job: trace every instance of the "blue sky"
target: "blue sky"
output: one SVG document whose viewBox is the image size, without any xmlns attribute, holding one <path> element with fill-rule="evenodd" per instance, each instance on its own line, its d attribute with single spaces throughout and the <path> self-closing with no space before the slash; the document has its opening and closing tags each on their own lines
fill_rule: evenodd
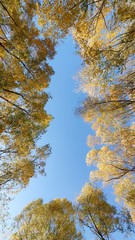
<svg viewBox="0 0 135 240">
<path fill-rule="evenodd" d="M 75 109 L 79 104 L 84 96 L 80 93 L 76 93 L 77 84 L 73 78 L 81 67 L 81 59 L 75 52 L 75 43 L 70 36 L 57 47 L 57 54 L 51 64 L 55 72 L 55 74 L 52 79 L 49 89 L 47 90 L 53 98 L 49 100 L 46 108 L 48 112 L 53 115 L 54 119 L 51 123 L 46 134 L 42 138 L 40 141 L 41 144 L 49 143 L 52 148 L 52 155 L 48 158 L 46 166 L 46 172 L 47 176 L 43 177 L 33 178 L 30 182 L 29 186 L 18 194 L 10 205 L 10 211 L 12 217 L 20 213 L 23 208 L 30 202 L 38 198 L 42 198 L 45 203 L 56 198 L 66 198 L 74 202 L 85 183 L 89 181 L 89 177 L 90 167 L 86 166 L 85 158 L 89 149 L 86 144 L 87 137 L 92 131 L 89 125 L 80 118 L 75 115 Z M 114 205 L 114 197 L 111 190 L 106 190 L 106 193 L 108 193 L 109 199 Z M 124 240 L 121 236 L 116 234 L 115 240 Z M 90 238 L 89 232 L 87 239 Z"/>
<path fill-rule="evenodd" d="M 52 155 L 48 158 L 46 166 L 46 172 L 47 176 L 35 178 L 31 180 L 29 186 L 18 194 L 15 199 L 11 204 L 11 212 L 13 215 L 19 213 L 26 204 L 35 199 L 39 198 L 43 198 L 45 202 L 57 198 L 65 197 L 74 202 L 84 184 L 88 181 L 90 168 L 86 167 L 85 159 L 88 149 L 86 143 L 87 137 L 91 130 L 89 125 L 85 123 L 82 119 L 75 115 L 75 109 L 79 104 L 84 95 L 80 93 L 76 93 L 77 83 L 73 78 L 77 72 L 81 67 L 81 60 L 78 55 L 75 54 L 75 44 L 72 39 L 69 37 L 57 47 L 57 54 L 51 64 L 56 74 L 52 78 L 50 86 L 48 90 L 52 97 L 49 101 L 46 107 L 48 113 L 52 114 L 54 118 L 49 127 L 47 132 L 40 141 L 41 144 L 49 143 L 52 149 Z"/>
</svg>

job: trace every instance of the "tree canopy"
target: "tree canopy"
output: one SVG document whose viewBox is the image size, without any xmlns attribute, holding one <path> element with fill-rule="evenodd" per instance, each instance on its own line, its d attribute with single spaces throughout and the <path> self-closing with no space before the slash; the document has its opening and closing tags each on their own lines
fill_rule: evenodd
<svg viewBox="0 0 135 240">
<path fill-rule="evenodd" d="M 1 78 L 0 85 L 0 107 L 1 111 L 0 118 L 0 177 L 1 199 L 6 199 L 7 193 L 19 190 L 27 185 L 31 177 L 35 176 L 39 173 L 44 174 L 45 172 L 44 166 L 46 158 L 50 155 L 51 149 L 47 142 L 43 147 L 36 143 L 45 132 L 50 123 L 52 116 L 45 111 L 45 106 L 50 96 L 46 93 L 46 89 L 49 85 L 50 79 L 54 72 L 52 68 L 48 63 L 48 60 L 53 58 L 55 54 L 55 43 L 50 36 L 43 36 L 37 22 L 37 5 L 36 1 L 18 1 L 2 0 L 0 3 L 0 60 L 1 58 L 0 71 Z"/>
<path fill-rule="evenodd" d="M 119 225 L 119 218 L 116 211 L 115 207 L 112 206 L 108 204 L 104 196 L 104 195 L 100 189 L 93 188 L 90 184 L 86 184 L 83 188 L 80 195 L 77 197 L 78 207 L 78 211 L 79 219 L 82 224 L 87 227 L 94 233 L 97 238 L 102 240 L 109 239 L 110 239 L 110 234 L 116 231 L 120 228 Z"/>
<path fill-rule="evenodd" d="M 126 210 L 118 212 L 116 208 L 108 203 L 101 189 L 93 187 L 92 185 L 87 183 L 82 189 L 81 193 L 77 198 L 76 203 L 72 203 L 66 199 L 55 199 L 49 202 L 44 204 L 42 199 L 38 199 L 32 202 L 25 207 L 22 211 L 15 219 L 13 226 L 13 233 L 10 239 L 13 240 L 18 240 L 25 239 L 29 240 L 33 239 L 62 240 L 64 239 L 69 240 L 80 240 L 85 239 L 83 227 L 88 228 L 92 232 L 95 239 L 105 240 L 109 240 L 117 230 L 118 231 L 126 234 L 127 232 L 131 234 L 134 230 L 130 214 Z"/>
<path fill-rule="evenodd" d="M 82 235 L 77 229 L 75 217 L 75 213 L 73 208 L 71 202 L 65 199 L 56 199 L 46 204 L 43 204 L 43 201 L 40 199 L 37 200 L 32 202 L 24 208 L 24 209 L 21 214 L 16 217 L 15 229 L 16 231 L 11 238 L 11 239 L 16 240 L 26 239 L 28 240 L 35 239 L 44 240 L 42 239 L 55 240 L 64 240 L 62 239 L 71 240 L 80 240 L 82 239 Z"/>
<path fill-rule="evenodd" d="M 36 143 L 46 130 L 50 123 L 52 116 L 46 112 L 45 106 L 50 96 L 46 92 L 50 79 L 54 72 L 48 61 L 54 58 L 56 44 L 70 32 L 76 42 L 77 50 L 83 60 L 82 70 L 78 73 L 79 89 L 86 94 L 86 98 L 76 111 L 87 122 L 92 126 L 95 134 L 89 135 L 87 141 L 90 148 L 86 158 L 87 165 L 94 165 L 94 170 L 90 172 L 90 182 L 100 182 L 104 186 L 109 184 L 113 187 L 116 198 L 126 210 L 123 215 L 131 216 L 135 223 L 135 125 L 134 121 L 135 113 L 135 81 L 134 64 L 135 14 L 134 0 L 111 0 L 77 0 L 73 1 L 53 0 L 39 0 L 21 1 L 1 0 L 0 5 L 0 57 L 1 61 L 0 70 L 1 77 L 0 86 L 0 105 L 1 109 L 0 122 L 0 164 L 1 168 L 0 175 L 1 199 L 6 199 L 7 192 L 15 191 L 27 186 L 31 177 L 35 176 L 39 173 L 45 174 L 45 160 L 49 155 L 51 151 L 49 144 L 42 146 Z M 45 205 L 40 199 L 29 204 L 16 219 L 16 224 L 12 238 L 17 240 L 26 239 L 42 239 L 82 239 L 82 235 L 78 230 L 76 223 L 76 209 L 67 199 L 56 199 Z M 101 189 L 95 188 L 90 184 L 86 184 L 78 198 L 77 212 L 80 222 L 87 227 L 101 240 L 109 239 L 111 234 L 122 227 L 119 224 L 121 220 L 116 209 L 107 202 Z"/>
<path fill-rule="evenodd" d="M 22 164 L 25 169 L 25 162 L 28 168 L 29 165 L 32 172 L 30 175 L 34 175 L 37 170 L 41 172 L 45 170 L 43 169 L 44 162 L 42 159 L 47 157 L 50 152 L 49 145 L 41 147 L 36 146 L 36 141 L 46 130 L 52 118 L 44 109 L 45 105 L 48 100 L 49 96 L 44 90 L 47 88 L 50 81 L 50 76 L 54 73 L 52 68 L 48 65 L 47 60 L 52 59 L 55 53 L 55 44 L 50 37 L 43 37 L 36 23 L 36 5 L 35 1 L 16 1 L 14 2 L 5 0 L 0 2 L 0 9 L 1 13 L 0 22 L 0 31 L 1 66 L 0 70 L 1 74 L 1 89 L 0 98 L 2 111 L 0 120 L 1 146 L 0 152 L 2 171 L 0 178 L 1 180 L 0 184 L 3 185 L 9 180 L 11 174 L 11 181 L 15 172 L 18 174 L 18 169 Z M 11 162 L 11 170 L 8 168 Z M 25 184 L 28 180 L 24 180 Z M 17 176 L 18 179 L 21 176 Z"/>
<path fill-rule="evenodd" d="M 77 74 L 80 81 L 80 90 L 86 93 L 87 97 L 77 111 L 77 112 L 83 116 L 84 120 L 91 124 L 95 134 L 88 137 L 88 144 L 91 149 L 87 156 L 86 161 L 88 165 L 93 165 L 98 168 L 89 174 L 91 180 L 101 181 L 105 184 L 112 183 L 117 199 L 120 200 L 130 211 L 134 220 L 134 208 L 135 204 L 134 200 L 135 186 L 135 179 L 134 138 L 135 133 L 134 124 L 135 96 L 134 85 L 134 67 L 133 63 L 134 59 L 134 35 L 135 31 L 134 16 L 133 17 L 134 7 L 133 1 L 123 1 L 123 5 L 118 1 L 99 1 L 95 8 L 93 10 L 93 16 L 88 10 L 83 20 L 77 22 L 73 30 L 73 35 L 78 44 L 79 52 L 85 62 L 83 69 Z"/>
</svg>

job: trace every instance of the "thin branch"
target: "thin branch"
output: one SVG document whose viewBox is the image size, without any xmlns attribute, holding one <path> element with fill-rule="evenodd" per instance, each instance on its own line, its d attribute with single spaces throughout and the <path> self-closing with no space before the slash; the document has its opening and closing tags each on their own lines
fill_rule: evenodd
<svg viewBox="0 0 135 240">
<path fill-rule="evenodd" d="M 22 94 L 12 90 L 10 90 L 3 88 L 4 91 L 15 94 L 22 97 L 24 100 L 29 101 L 29 100 L 25 98 Z"/>
<path fill-rule="evenodd" d="M 15 22 L 13 18 L 6 7 L 5 6 L 2 2 L 1 0 L 0 3 L 5 11 L 6 11 L 9 16 L 17 27 L 19 27 L 16 22 Z"/>
<path fill-rule="evenodd" d="M 14 57 L 18 60 L 19 60 L 19 61 L 30 74 L 34 77 L 30 70 L 29 69 L 23 61 L 17 56 L 13 53 L 8 50 L 1 42 L 0 44 L 4 50 L 10 54 L 10 55 Z"/>
<path fill-rule="evenodd" d="M 102 4 L 101 5 L 99 9 L 97 6 L 96 6 L 98 9 L 99 10 L 95 16 L 97 15 L 97 19 L 95 29 L 95 33 L 96 31 L 96 30 L 98 22 L 100 15 L 101 13 L 102 15 L 102 10 L 106 1 L 107 0 L 103 0 Z"/>
<path fill-rule="evenodd" d="M 123 177 L 130 172 L 135 172 L 135 167 L 133 167 L 133 168 L 128 170 L 123 173 L 119 174 L 119 176 L 115 176 L 106 181 L 107 182 L 109 182 L 113 180 L 118 180 Z"/>
<path fill-rule="evenodd" d="M 2 96 L 0 96 L 0 98 L 12 105 L 19 109 L 27 114 L 31 116 L 31 114 L 29 112 L 18 105 L 5 98 Z"/>
</svg>

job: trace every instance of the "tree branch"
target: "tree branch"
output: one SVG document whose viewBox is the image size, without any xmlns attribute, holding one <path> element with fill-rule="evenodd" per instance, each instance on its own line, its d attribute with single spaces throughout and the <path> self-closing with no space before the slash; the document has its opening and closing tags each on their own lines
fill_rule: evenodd
<svg viewBox="0 0 135 240">
<path fill-rule="evenodd" d="M 19 27 L 16 22 L 15 22 L 13 18 L 6 7 L 5 6 L 2 2 L 1 0 L 0 3 L 5 11 L 6 11 L 9 16 L 17 27 Z"/>
<path fill-rule="evenodd" d="M 18 105 L 14 103 L 2 96 L 0 96 L 0 98 L 12 105 L 19 109 L 27 114 L 31 116 L 31 114 L 29 112 Z"/>
</svg>

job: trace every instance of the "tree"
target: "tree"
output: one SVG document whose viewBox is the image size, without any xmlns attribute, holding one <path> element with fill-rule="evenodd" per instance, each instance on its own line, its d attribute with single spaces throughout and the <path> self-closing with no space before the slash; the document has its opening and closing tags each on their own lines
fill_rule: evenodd
<svg viewBox="0 0 135 240">
<path fill-rule="evenodd" d="M 73 204 L 66 199 L 56 199 L 44 204 L 42 199 L 35 200 L 26 206 L 22 211 L 15 219 L 13 226 L 11 240 L 32 239 L 37 239 L 58 240 L 56 239 L 64 240 L 62 239 L 77 240 L 84 239 L 80 230 L 79 232 L 80 227 L 79 222 L 84 226 L 89 228 L 94 234 L 96 238 L 104 240 L 105 239 L 110 239 L 111 234 L 117 231 L 125 232 L 127 230 L 129 235 L 134 230 L 130 215 L 128 211 L 124 210 L 119 213 L 117 212 L 116 208 L 112 206 L 107 202 L 103 193 L 100 189 L 96 188 L 89 184 L 86 184 L 83 188 L 81 193 L 77 199 L 77 203 Z"/>
<path fill-rule="evenodd" d="M 54 0 L 48 1 L 50 0 L 44 0 L 41 5 L 38 5 L 37 13 L 39 17 L 39 26 L 40 24 L 44 30 L 47 27 L 49 30 L 48 34 L 49 33 L 55 39 L 63 38 L 67 33 L 68 35 L 69 30 L 74 24 L 74 23 L 82 17 L 82 10 L 84 2 L 88 2 L 84 0 L 78 1 L 79 0 L 71 1 Z"/>
<path fill-rule="evenodd" d="M 79 52 L 83 58 L 85 62 L 90 66 L 92 75 L 91 76 L 91 80 L 97 77 L 101 86 L 102 84 L 101 78 L 103 79 L 103 83 L 110 81 L 111 82 L 113 76 L 116 80 L 116 76 L 124 70 L 125 64 L 133 58 L 134 50 L 134 16 L 133 18 L 134 8 L 133 2 L 132 0 L 128 2 L 125 0 L 121 6 L 120 1 L 111 1 L 104 0 L 95 2 L 93 7 L 91 3 L 92 10 L 88 10 L 84 18 L 80 21 L 76 22 L 75 27 L 73 30 L 73 35 L 79 46 Z M 115 72 L 115 76 L 113 75 Z"/>
<path fill-rule="evenodd" d="M 134 70 L 133 66 L 134 54 L 134 19 L 133 15 L 134 9 L 133 1 L 123 1 L 122 6 L 119 1 L 102 1 L 94 8 L 92 16 L 88 11 L 83 21 L 77 22 L 73 31 L 73 35 L 79 46 L 79 52 L 84 59 L 85 65 L 81 72 L 79 73 L 80 89 L 88 95 L 78 110 L 78 111 L 83 117 L 85 121 L 89 122 L 92 126 L 95 134 L 88 137 L 88 145 L 92 148 L 88 154 L 86 160 L 88 165 L 93 165 L 97 167 L 97 169 L 90 174 L 90 180 L 102 181 L 104 185 L 110 183 L 113 185 L 117 199 L 121 200 L 124 204 L 129 209 L 134 221 L 134 213 L 135 201 L 134 203 L 135 181 L 134 140 L 135 131 L 134 126 L 134 118 L 135 102 L 134 95 L 135 91 L 134 82 Z"/>
<path fill-rule="evenodd" d="M 135 184 L 135 180 L 134 176 L 135 172 L 134 149 L 134 139 L 135 128 L 133 120 L 134 116 L 133 112 L 134 110 L 133 100 L 128 98 L 128 100 L 126 95 L 124 99 L 119 98 L 119 94 L 124 95 L 124 91 L 126 91 L 126 87 L 123 91 L 119 88 L 109 86 L 106 90 L 104 99 L 100 98 L 100 96 L 92 96 L 91 89 L 89 93 L 91 96 L 86 99 L 79 111 L 82 115 L 86 121 L 92 123 L 93 130 L 95 131 L 95 135 L 90 135 L 88 138 L 88 145 L 91 149 L 87 155 L 86 161 L 88 165 L 93 165 L 97 167 L 97 170 L 94 170 L 90 175 L 91 180 L 102 181 L 105 185 L 110 183 L 113 185 L 116 195 L 117 199 L 121 200 L 130 210 L 134 220 L 134 208 L 135 204 L 134 200 Z M 98 93 L 96 90 L 94 94 Z"/>
<path fill-rule="evenodd" d="M 2 185 L 8 181 L 5 178 L 5 173 L 7 174 L 6 178 L 10 181 L 10 175 L 13 182 L 14 169 L 18 166 L 20 170 L 17 175 L 21 172 L 20 166 L 25 164 L 25 162 L 30 163 L 26 166 L 33 166 L 32 172 L 29 177 L 35 175 L 33 174 L 39 171 L 44 174 L 44 161 L 50 152 L 50 148 L 48 144 L 42 147 L 37 147 L 36 142 L 46 130 L 49 125 L 52 116 L 47 113 L 44 108 L 49 98 L 48 94 L 45 91 L 49 84 L 51 75 L 54 73 L 52 68 L 47 63 L 48 59 L 52 59 L 55 53 L 54 49 L 55 45 L 54 41 L 49 37 L 43 37 L 37 24 L 36 5 L 35 1 L 15 1 L 15 2 L 4 0 L 0 2 L 0 10 L 1 14 L 0 21 L 0 50 L 1 64 L 0 71 L 1 75 L 0 92 L 0 103 L 1 107 L 0 128 L 1 139 L 0 154 L 1 168 L 0 179 L 2 179 Z M 25 183 L 28 182 L 28 174 Z M 11 169 L 6 169 L 11 165 Z"/>
<path fill-rule="evenodd" d="M 115 207 L 110 205 L 106 200 L 104 195 L 100 189 L 96 188 L 89 184 L 86 184 L 82 189 L 81 193 L 77 198 L 77 204 L 78 204 L 77 208 L 79 219 L 83 226 L 84 226 L 90 229 L 90 230 L 97 238 L 102 240 L 111 239 L 110 236 L 113 232 L 120 230 L 120 226 L 119 217 Z"/>
<path fill-rule="evenodd" d="M 96 137 L 92 136 L 99 144 L 94 144 L 94 149 L 88 154 L 87 163 L 97 165 L 98 171 L 93 173 L 95 179 L 97 178 L 105 183 L 112 182 L 118 197 L 122 200 L 132 213 L 132 217 L 134 211 L 133 194 L 135 186 L 134 179 L 135 166 L 134 163 L 134 126 L 133 122 L 135 105 L 134 92 L 135 94 L 133 61 L 134 59 L 134 39 L 135 35 L 134 12 L 134 4 L 132 0 L 128 1 L 124 0 L 122 5 L 120 1 L 113 0 L 85 1 L 44 1 L 41 7 L 40 19 L 44 25 L 47 21 L 52 32 L 58 36 L 66 35 L 70 29 L 77 44 L 79 53 L 84 60 L 85 66 L 79 75 L 81 82 L 81 90 L 85 92 L 88 96 L 82 105 L 79 111 L 85 120 L 93 124 L 93 128 L 96 133 Z M 126 185 L 125 181 L 128 181 L 127 190 L 123 192 Z M 104 159 L 107 153 L 108 159 Z M 128 140 L 124 139 L 128 136 Z M 123 189 L 121 193 L 120 189 Z M 132 204 L 130 201 L 132 198 Z"/>
<path fill-rule="evenodd" d="M 1 61 L 0 70 L 1 79 L 0 84 L 0 108 L 1 112 L 0 119 L 0 178 L 1 200 L 2 208 L 5 215 L 5 207 L 7 206 L 7 202 L 11 199 L 11 193 L 16 192 L 27 186 L 31 177 L 36 176 L 38 173 L 45 174 L 45 161 L 51 151 L 50 145 L 45 143 L 43 147 L 36 143 L 45 132 L 50 123 L 52 116 L 45 111 L 45 106 L 50 96 L 45 91 L 49 84 L 51 76 L 55 73 L 48 63 L 48 60 L 53 58 L 55 54 L 55 43 L 51 37 L 43 36 L 37 22 L 37 13 L 36 15 L 38 1 L 30 0 L 19 1 L 3 0 L 0 3 L 0 57 Z"/>
<path fill-rule="evenodd" d="M 77 240 L 82 239 L 82 236 L 80 232 L 78 232 L 76 225 L 75 217 L 75 213 L 73 209 L 72 205 L 68 200 L 64 199 L 56 199 L 46 204 L 43 204 L 43 201 L 40 199 L 37 200 L 32 202 L 25 207 L 21 214 L 17 216 L 15 226 L 15 232 L 11 238 L 12 239 L 16 240 L 27 239 L 27 240 L 32 239 L 39 239 L 57 240 L 57 239 L 61 240 L 66 239 L 73 240 Z"/>
<path fill-rule="evenodd" d="M 75 28 L 73 30 L 73 36 L 79 47 L 79 52 L 86 64 L 82 71 L 79 73 L 80 85 L 81 90 L 87 93 L 88 97 L 83 105 L 85 111 L 95 108 L 101 115 L 104 112 L 113 111 L 115 116 L 119 115 L 129 118 L 129 115 L 133 115 L 135 107 L 134 90 L 135 92 L 134 83 L 134 70 L 133 66 L 134 52 L 134 34 L 135 34 L 133 13 L 134 9 L 133 1 L 126 2 L 125 0 L 121 6 L 120 1 L 98 1 L 93 9 L 93 15 L 89 10 L 83 19 L 75 24 Z"/>
</svg>

